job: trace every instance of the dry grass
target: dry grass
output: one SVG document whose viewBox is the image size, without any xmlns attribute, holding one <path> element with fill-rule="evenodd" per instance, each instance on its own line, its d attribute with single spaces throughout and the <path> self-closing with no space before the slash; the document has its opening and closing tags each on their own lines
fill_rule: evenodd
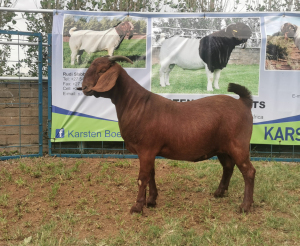
<svg viewBox="0 0 300 246">
<path fill-rule="evenodd" d="M 252 212 L 247 215 L 238 213 L 238 206 L 242 201 L 244 184 L 240 172 L 236 169 L 232 178 L 227 198 L 215 199 L 212 195 L 220 180 L 222 170 L 218 161 L 209 161 L 193 163 L 164 160 L 156 160 L 156 177 L 159 193 L 157 208 L 145 208 L 143 215 L 130 215 L 129 210 L 136 198 L 137 190 L 138 160 L 45 158 L 26 159 L 2 161 L 0 168 L 0 245 L 298 245 L 300 238 L 299 220 L 300 216 L 299 188 L 300 178 L 300 165 L 296 163 L 292 164 L 268 162 L 254 162 L 257 172 L 254 197 L 255 203 Z"/>
</svg>

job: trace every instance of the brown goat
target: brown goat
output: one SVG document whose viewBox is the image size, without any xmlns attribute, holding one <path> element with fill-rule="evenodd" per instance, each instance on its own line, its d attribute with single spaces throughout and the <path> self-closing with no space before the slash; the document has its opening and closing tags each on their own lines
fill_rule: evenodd
<svg viewBox="0 0 300 246">
<path fill-rule="evenodd" d="M 138 179 L 139 190 L 136 202 L 129 212 L 142 212 L 144 205 L 155 206 L 158 194 L 155 181 L 155 157 L 160 156 L 177 160 L 184 160 L 196 162 L 210 158 L 216 154 L 223 167 L 223 175 L 218 188 L 214 193 L 214 197 L 222 197 L 227 189 L 236 163 L 244 178 L 245 186 L 244 199 L 240 207 L 241 211 L 248 212 L 253 202 L 253 196 L 255 169 L 249 160 L 249 145 L 252 132 L 253 119 L 251 114 L 252 100 L 251 94 L 245 87 L 235 84 L 229 84 L 228 91 L 238 94 L 241 99 L 237 99 L 224 95 L 218 95 L 182 103 L 175 102 L 148 91 L 131 78 L 126 72 L 116 61 L 127 61 L 133 63 L 128 58 L 115 56 L 113 57 L 103 57 L 95 59 L 85 74 L 81 88 L 86 96 L 90 96 L 110 98 L 116 108 L 120 131 L 128 150 L 138 155 L 140 162 L 140 169 Z M 146 188 L 149 183 L 149 196 L 146 202 Z"/>
</svg>

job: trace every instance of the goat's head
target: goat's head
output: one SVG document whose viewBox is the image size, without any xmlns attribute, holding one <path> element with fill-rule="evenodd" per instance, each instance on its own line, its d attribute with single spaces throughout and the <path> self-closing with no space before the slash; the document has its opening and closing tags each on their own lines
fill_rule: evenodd
<svg viewBox="0 0 300 246">
<path fill-rule="evenodd" d="M 101 96 L 100 92 L 101 94 L 109 91 L 113 88 L 116 83 L 117 79 L 118 78 L 122 68 L 116 61 L 125 61 L 133 63 L 129 58 L 122 56 L 106 56 L 104 57 L 96 58 L 91 64 L 86 72 L 82 83 L 82 87 L 77 88 L 77 90 L 82 90 L 86 96 L 90 96 L 95 95 L 93 96 L 97 97 Z"/>
<path fill-rule="evenodd" d="M 281 29 L 281 33 L 284 34 L 285 37 L 288 38 L 293 38 L 297 30 L 297 26 L 290 23 L 286 23 L 282 25 Z"/>
<path fill-rule="evenodd" d="M 243 23 L 239 22 L 238 23 L 232 24 L 229 25 L 225 30 L 226 34 L 237 39 L 240 43 L 244 43 L 250 38 L 252 34 L 251 30 L 249 26 Z"/>
<path fill-rule="evenodd" d="M 126 21 L 121 23 L 116 27 L 117 34 L 118 33 L 120 36 L 124 36 L 128 35 L 128 39 L 131 39 L 133 35 L 134 27 L 132 23 L 128 21 Z"/>
</svg>

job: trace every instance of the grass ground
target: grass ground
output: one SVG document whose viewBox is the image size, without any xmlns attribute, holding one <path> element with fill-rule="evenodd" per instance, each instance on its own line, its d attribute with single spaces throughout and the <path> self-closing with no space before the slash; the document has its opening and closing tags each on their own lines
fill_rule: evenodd
<svg viewBox="0 0 300 246">
<path fill-rule="evenodd" d="M 300 217 L 300 165 L 295 163 L 253 162 L 257 172 L 255 186 L 253 211 L 249 214 L 238 214 L 238 206 L 242 201 L 244 185 L 241 173 L 236 169 L 231 180 L 228 197 L 216 199 L 212 195 L 219 183 L 222 171 L 221 165 L 216 161 L 207 161 L 195 163 L 161 160 L 156 160 L 156 178 L 159 194 L 157 208 L 145 208 L 143 215 L 135 214 L 130 216 L 129 211 L 136 198 L 137 190 L 138 160 L 98 159 L 73 159 L 45 157 L 32 159 L 28 158 L 17 160 L 1 161 L 0 166 L 0 245 L 145 245 L 288 245 L 299 245 L 300 239 L 299 221 Z"/>
<path fill-rule="evenodd" d="M 228 64 L 221 72 L 219 83 L 220 90 L 213 89 L 215 90 L 212 92 L 207 92 L 207 78 L 206 74 L 205 69 L 197 70 L 185 70 L 177 66 L 176 65 L 170 74 L 170 86 L 162 87 L 160 85 L 159 73 L 160 65 L 156 64 L 152 66 L 152 72 L 151 91 L 155 93 L 171 93 L 194 94 L 230 94 L 227 92 L 228 82 L 237 83 L 241 85 L 245 86 L 251 91 L 253 95 L 258 95 L 259 79 L 259 65 L 242 65 Z"/>
<path fill-rule="evenodd" d="M 124 39 L 120 46 L 116 51 L 115 49 L 114 55 L 129 56 L 145 56 L 146 54 L 146 39 L 135 39 L 127 40 L 129 39 Z M 94 53 L 93 52 L 90 56 L 85 52 L 84 51 L 81 57 L 82 64 L 78 65 L 76 61 L 75 60 L 75 65 L 71 65 L 71 51 L 68 42 L 64 42 L 63 45 L 63 67 L 66 68 L 88 68 L 93 60 L 101 56 L 105 56 L 108 55 L 107 51 L 102 51 Z M 135 62 L 132 64 L 126 62 L 122 63 L 120 63 L 123 67 L 127 68 L 131 67 L 138 68 L 145 68 L 146 66 L 145 60 L 144 60 L 133 61 Z"/>
</svg>

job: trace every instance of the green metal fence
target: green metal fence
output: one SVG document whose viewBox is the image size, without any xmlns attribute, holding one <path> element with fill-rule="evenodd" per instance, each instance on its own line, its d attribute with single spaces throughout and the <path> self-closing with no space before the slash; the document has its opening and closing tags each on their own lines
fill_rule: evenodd
<svg viewBox="0 0 300 246">
<path fill-rule="evenodd" d="M 42 156 L 43 152 L 43 104 L 42 57 L 42 37 L 41 33 L 36 33 L 12 31 L 0 30 L 0 45 L 17 46 L 17 54 L 16 58 L 8 58 L 1 55 L 1 64 L 14 63 L 15 67 L 14 74 L 10 76 L 1 76 L 0 79 L 0 130 L 1 134 L 0 153 L 0 160 L 13 158 Z M 23 62 L 20 56 L 21 45 L 27 46 L 34 45 L 38 47 L 38 55 L 37 59 L 38 73 L 38 77 L 23 77 L 20 71 Z M 24 37 L 35 37 L 37 42 L 32 42 L 24 41 Z M 37 114 L 36 120 L 29 119 L 28 114 Z M 39 95 L 32 95 L 32 91 L 36 91 Z"/>
<path fill-rule="evenodd" d="M 51 34 L 48 35 L 48 44 L 43 44 L 41 34 L 36 33 L 5 31 L 0 30 L 0 34 L 6 34 L 17 35 L 18 39 L 10 41 L 17 45 L 23 45 L 19 38 L 22 35 L 33 36 L 37 38 L 38 42 L 28 45 L 37 45 L 39 51 L 38 55 L 39 75 L 37 78 L 12 77 L 0 77 L 0 85 L 2 88 L 0 96 L 0 109 L 2 112 L 0 118 L 0 130 L 2 135 L 2 139 L 0 145 L 0 160 L 13 158 L 43 156 L 43 151 L 51 156 L 72 157 L 76 158 L 87 157 L 114 158 L 137 158 L 137 156 L 129 152 L 126 148 L 124 142 L 59 142 L 51 141 L 51 122 L 52 106 L 51 93 L 52 89 L 51 84 Z M 290 146 L 282 145 L 270 145 L 250 144 L 250 154 L 252 160 L 281 161 L 300 161 L 300 146 L 294 145 Z M 43 87 L 42 68 L 42 45 L 46 45 L 48 49 L 48 85 Z M 36 87 L 38 91 L 38 97 L 34 100 L 25 102 L 22 96 L 27 87 Z M 36 108 L 38 112 L 34 123 L 26 123 L 26 116 L 25 108 Z M 7 91 L 10 86 L 14 87 L 13 90 L 18 93 L 14 97 L 14 102 L 9 102 L 8 97 L 3 96 L 3 91 Z M 46 96 L 48 100 L 48 104 L 47 121 L 43 120 L 43 100 Z M 11 141 L 6 141 L 11 135 L 18 138 L 17 144 L 11 144 Z M 27 127 L 32 128 L 37 134 L 27 134 L 24 129 Z M 15 121 L 6 121 L 2 118 L 6 113 L 8 117 L 12 117 Z M 23 141 L 28 135 L 36 138 L 28 142 Z M 15 109 L 15 115 L 10 112 L 12 108 Z M 43 88 L 46 88 L 47 92 L 43 94 Z M 20 57 L 18 57 L 18 62 L 21 62 Z"/>
</svg>

